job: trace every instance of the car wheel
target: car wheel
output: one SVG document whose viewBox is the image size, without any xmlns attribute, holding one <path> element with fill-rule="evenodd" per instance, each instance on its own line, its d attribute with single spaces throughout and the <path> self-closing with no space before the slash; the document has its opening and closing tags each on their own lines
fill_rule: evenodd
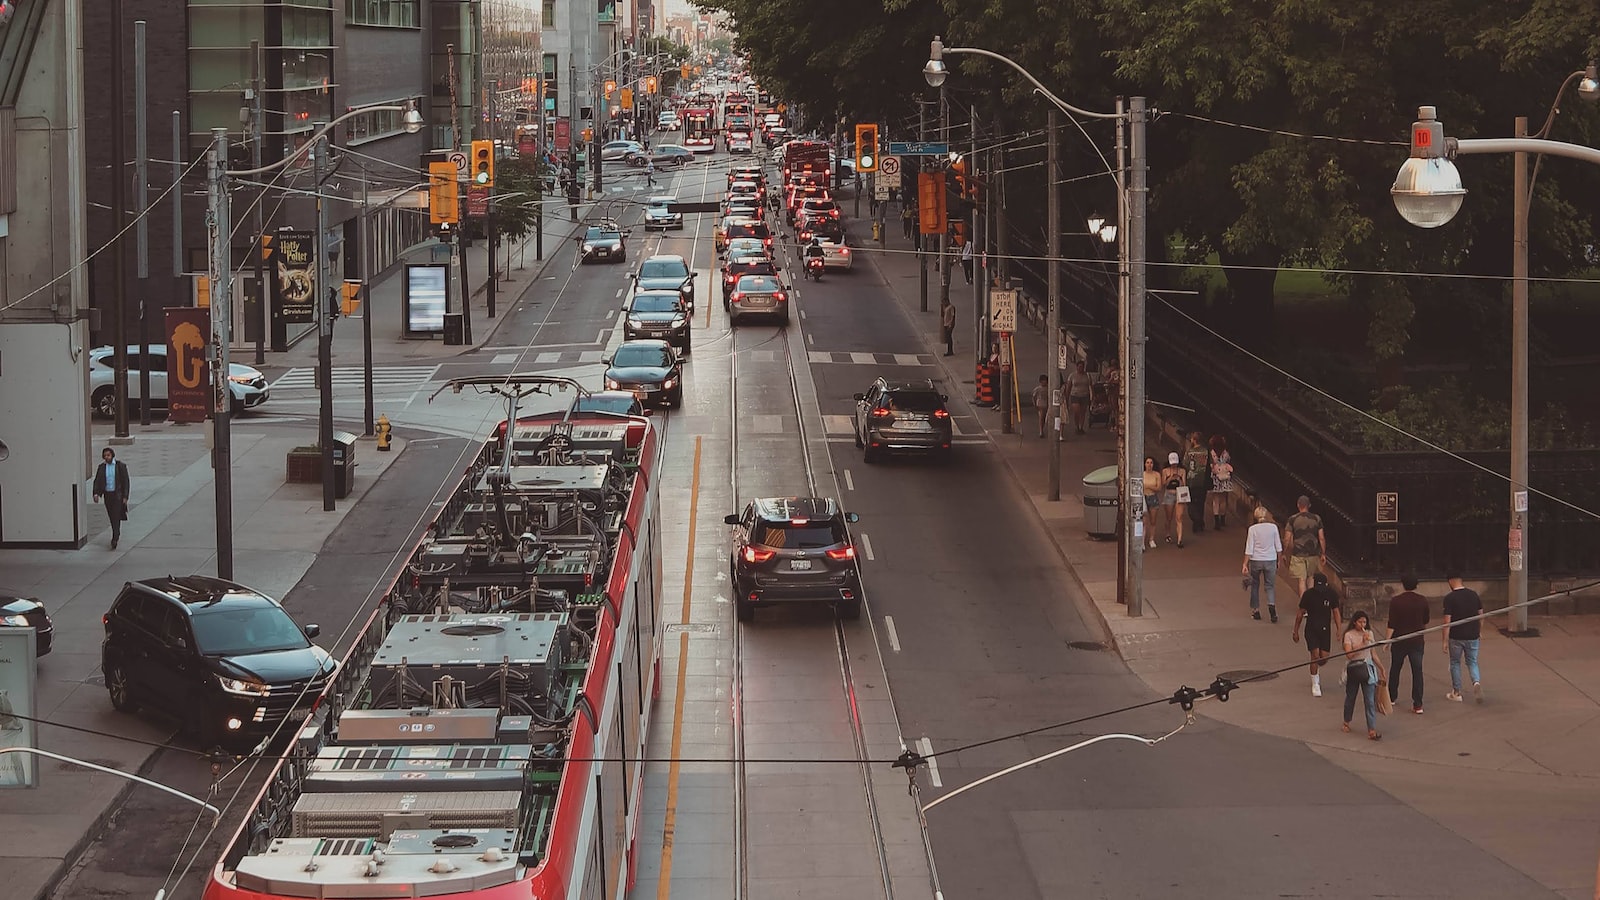
<svg viewBox="0 0 1600 900">
<path fill-rule="evenodd" d="M 838 611 L 840 617 L 847 620 L 857 620 L 860 618 L 862 609 L 862 601 L 858 598 L 847 601 L 840 601 L 836 604 Z"/>
<path fill-rule="evenodd" d="M 125 670 L 118 664 L 112 664 L 105 670 L 105 682 L 112 705 L 119 712 L 130 713 L 138 710 L 138 703 L 132 698 L 131 683 Z"/>
<path fill-rule="evenodd" d="M 692 354 L 692 332 L 686 330 L 684 337 L 682 348 L 683 355 L 687 356 Z"/>
<path fill-rule="evenodd" d="M 872 465 L 879 461 L 879 454 L 877 450 L 870 446 L 864 446 L 862 456 L 864 464 Z"/>
<path fill-rule="evenodd" d="M 244 406 L 243 401 L 239 398 L 234 396 L 230 398 L 230 417 L 238 417 L 244 410 Z"/>
<path fill-rule="evenodd" d="M 780 327 L 785 329 L 789 327 L 790 323 L 790 317 L 787 315 L 783 315 L 780 319 L 779 323 Z"/>
<path fill-rule="evenodd" d="M 854 422 L 853 425 L 852 432 L 854 440 L 854 446 L 859 449 L 864 446 L 859 429 L 856 426 Z"/>
<path fill-rule="evenodd" d="M 645 160 L 641 157 L 636 156 L 629 159 L 629 164 L 635 168 L 643 168 L 645 165 Z"/>
<path fill-rule="evenodd" d="M 738 599 L 736 603 L 737 620 L 742 623 L 748 623 L 753 621 L 755 616 L 755 611 L 754 604 L 750 601 L 743 599 Z"/>
<path fill-rule="evenodd" d="M 103 418 L 113 418 L 115 414 L 115 393 L 114 388 L 109 386 L 98 389 L 91 398 L 91 407 L 95 414 Z"/>
</svg>

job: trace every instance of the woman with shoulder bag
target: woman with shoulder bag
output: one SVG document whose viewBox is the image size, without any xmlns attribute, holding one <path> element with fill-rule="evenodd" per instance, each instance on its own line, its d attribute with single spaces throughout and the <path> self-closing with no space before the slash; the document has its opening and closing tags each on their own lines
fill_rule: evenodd
<svg viewBox="0 0 1600 900">
<path fill-rule="evenodd" d="M 1344 709 L 1343 732 L 1349 732 L 1357 694 L 1363 695 L 1366 720 L 1369 740 L 1380 741 L 1381 735 L 1376 729 L 1377 712 L 1375 696 L 1384 677 L 1384 671 L 1370 649 L 1376 639 L 1370 629 L 1368 614 L 1364 611 L 1356 611 L 1350 618 L 1343 636 L 1344 649 L 1347 660 Z"/>
<path fill-rule="evenodd" d="M 1166 539 L 1169 543 L 1175 540 L 1177 548 L 1183 548 L 1183 521 L 1187 516 L 1187 508 L 1191 499 L 1178 452 L 1169 452 L 1167 460 L 1168 465 L 1160 471 L 1163 481 L 1162 503 L 1164 515 L 1168 522 L 1168 534 Z"/>
</svg>

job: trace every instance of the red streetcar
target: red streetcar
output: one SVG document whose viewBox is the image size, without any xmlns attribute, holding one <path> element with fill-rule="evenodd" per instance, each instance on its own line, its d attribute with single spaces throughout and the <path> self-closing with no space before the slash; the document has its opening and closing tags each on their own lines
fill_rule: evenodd
<svg viewBox="0 0 1600 900">
<path fill-rule="evenodd" d="M 339 674 L 286 749 L 212 873 L 204 895 L 209 900 L 418 896 L 513 900 L 616 896 L 633 882 L 648 727 L 658 682 L 662 635 L 659 485 L 662 437 L 648 417 L 576 408 L 519 417 L 520 400 L 583 390 L 569 379 L 518 375 L 457 379 L 445 387 L 495 393 L 506 398 L 507 417 L 481 448 L 344 658 Z"/>
</svg>

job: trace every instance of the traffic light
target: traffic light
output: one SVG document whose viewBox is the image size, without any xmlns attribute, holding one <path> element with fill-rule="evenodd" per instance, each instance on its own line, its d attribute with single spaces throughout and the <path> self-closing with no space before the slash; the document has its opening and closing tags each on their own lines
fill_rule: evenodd
<svg viewBox="0 0 1600 900">
<path fill-rule="evenodd" d="M 874 124 L 856 124 L 855 129 L 856 155 L 856 172 L 875 172 L 878 167 L 878 126 Z"/>
<path fill-rule="evenodd" d="M 687 63 L 680 65 L 680 78 L 686 80 L 690 78 L 691 74 L 691 67 Z"/>
<path fill-rule="evenodd" d="M 494 140 L 473 140 L 471 144 L 471 169 L 472 183 L 479 187 L 492 187 L 494 183 Z"/>
<path fill-rule="evenodd" d="M 653 75 L 645 77 L 646 92 L 649 94 L 656 94 L 658 91 L 658 81 L 656 76 Z"/>
<path fill-rule="evenodd" d="M 436 225 L 453 224 L 459 220 L 459 197 L 456 168 L 454 164 L 449 162 L 433 162 L 428 165 L 429 181 L 429 210 L 431 223 Z"/>
<path fill-rule="evenodd" d="M 604 96 L 609 100 L 616 91 L 617 87 L 616 81 L 608 79 L 604 83 Z"/>
<path fill-rule="evenodd" d="M 631 110 L 633 107 L 633 89 L 625 87 L 621 89 L 620 96 L 620 107 L 624 110 Z"/>
</svg>

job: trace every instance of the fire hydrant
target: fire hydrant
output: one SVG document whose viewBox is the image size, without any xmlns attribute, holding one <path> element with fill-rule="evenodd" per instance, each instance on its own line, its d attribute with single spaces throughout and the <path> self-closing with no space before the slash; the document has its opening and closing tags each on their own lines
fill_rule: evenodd
<svg viewBox="0 0 1600 900">
<path fill-rule="evenodd" d="M 391 451 L 391 437 L 392 427 L 386 415 L 380 415 L 375 424 L 377 447 L 377 451 Z"/>
<path fill-rule="evenodd" d="M 872 226 L 872 242 L 881 242 L 882 238 L 881 234 L 882 228 L 882 224 L 874 219 Z"/>
</svg>

